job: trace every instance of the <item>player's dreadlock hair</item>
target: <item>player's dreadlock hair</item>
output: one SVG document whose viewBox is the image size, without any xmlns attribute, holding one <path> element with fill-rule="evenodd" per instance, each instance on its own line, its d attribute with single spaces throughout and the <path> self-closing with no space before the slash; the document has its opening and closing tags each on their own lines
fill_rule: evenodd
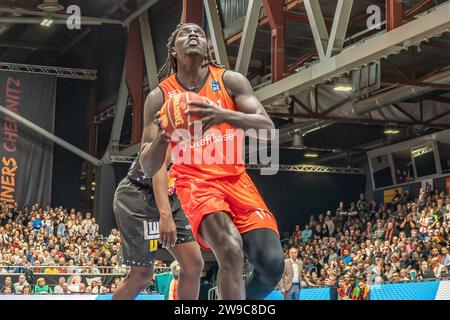
<svg viewBox="0 0 450 320">
<path fill-rule="evenodd" d="M 175 46 L 175 40 L 181 28 L 188 24 L 184 23 L 180 23 L 172 33 L 168 40 L 168 42 L 166 46 L 168 50 L 168 55 L 166 60 L 164 64 L 159 71 L 158 76 L 161 76 L 164 70 L 168 70 L 166 74 L 168 76 L 173 72 L 178 72 L 177 64 L 177 60 L 172 55 L 171 49 Z M 212 57 L 208 47 L 206 55 L 205 64 L 207 64 L 218 67 L 223 67 L 215 61 Z"/>
</svg>

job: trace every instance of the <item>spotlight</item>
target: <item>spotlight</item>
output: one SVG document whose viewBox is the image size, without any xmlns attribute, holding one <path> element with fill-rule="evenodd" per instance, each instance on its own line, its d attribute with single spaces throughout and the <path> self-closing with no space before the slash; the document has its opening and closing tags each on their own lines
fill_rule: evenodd
<svg viewBox="0 0 450 320">
<path fill-rule="evenodd" d="M 396 135 L 400 133 L 400 130 L 396 128 L 387 128 L 384 130 L 384 134 L 389 135 Z"/>
<path fill-rule="evenodd" d="M 306 158 L 317 158 L 319 156 L 318 153 L 314 152 L 311 152 L 309 151 L 305 153 L 304 156 Z"/>
<path fill-rule="evenodd" d="M 349 92 L 353 90 L 352 84 L 350 80 L 348 78 L 344 77 L 339 77 L 335 82 L 334 87 L 334 91 L 343 92 Z"/>
<path fill-rule="evenodd" d="M 54 20 L 50 18 L 44 18 L 40 24 L 42 26 L 46 27 L 50 27 L 54 22 Z"/>
</svg>

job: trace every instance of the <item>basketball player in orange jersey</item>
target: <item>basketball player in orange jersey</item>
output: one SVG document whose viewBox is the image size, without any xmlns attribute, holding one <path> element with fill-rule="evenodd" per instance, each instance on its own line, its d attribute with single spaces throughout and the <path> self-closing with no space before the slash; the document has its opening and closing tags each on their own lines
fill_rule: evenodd
<svg viewBox="0 0 450 320">
<path fill-rule="evenodd" d="M 219 264 L 218 285 L 220 299 L 263 299 L 275 288 L 284 271 L 284 260 L 276 222 L 247 173 L 244 164 L 238 162 L 231 164 L 207 164 L 177 163 L 172 166 L 171 173 L 176 178 L 175 185 L 183 209 L 188 217 L 194 236 L 203 249 L 212 250 Z M 226 130 L 247 129 L 273 129 L 274 125 L 261 104 L 254 95 L 249 81 L 241 74 L 226 70 L 214 63 L 208 52 L 206 34 L 198 24 L 180 24 L 168 40 L 168 59 L 160 72 L 167 68 L 170 76 L 148 95 L 144 111 L 144 128 L 142 146 L 141 164 L 144 172 L 151 177 L 162 165 L 169 143 L 166 133 L 160 128 L 159 112 L 164 102 L 173 94 L 192 91 L 213 101 L 212 105 L 200 104 L 188 113 L 202 116 L 204 127 L 210 127 L 220 134 L 225 135 Z M 245 283 L 242 278 L 244 251 L 255 269 Z M 242 151 L 242 139 L 234 135 L 234 150 L 235 155 Z M 204 139 L 212 143 L 225 144 L 225 139 Z M 201 153 L 206 146 L 203 144 L 192 147 Z M 176 144 L 170 140 L 171 148 L 175 148 Z"/>
</svg>

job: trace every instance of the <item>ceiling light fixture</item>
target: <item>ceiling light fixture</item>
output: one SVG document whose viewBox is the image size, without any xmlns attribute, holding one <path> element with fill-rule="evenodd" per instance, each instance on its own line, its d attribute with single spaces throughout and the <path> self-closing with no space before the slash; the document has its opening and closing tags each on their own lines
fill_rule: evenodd
<svg viewBox="0 0 450 320">
<path fill-rule="evenodd" d="M 37 8 L 43 11 L 50 12 L 55 12 L 64 10 L 64 6 L 58 3 L 58 0 L 44 0 L 43 3 L 38 5 Z"/>
<path fill-rule="evenodd" d="M 354 89 L 353 88 L 351 81 L 348 78 L 344 77 L 339 77 L 335 82 L 334 87 L 334 91 L 343 92 L 350 92 Z"/>
<path fill-rule="evenodd" d="M 306 158 L 317 158 L 319 156 L 318 153 L 309 151 L 305 153 L 304 156 Z"/>
<path fill-rule="evenodd" d="M 42 26 L 46 27 L 50 27 L 54 22 L 54 20 L 50 18 L 44 18 L 40 24 Z"/>
<path fill-rule="evenodd" d="M 384 130 L 384 134 L 389 135 L 396 135 L 400 133 L 400 130 L 396 128 L 387 128 Z"/>
</svg>

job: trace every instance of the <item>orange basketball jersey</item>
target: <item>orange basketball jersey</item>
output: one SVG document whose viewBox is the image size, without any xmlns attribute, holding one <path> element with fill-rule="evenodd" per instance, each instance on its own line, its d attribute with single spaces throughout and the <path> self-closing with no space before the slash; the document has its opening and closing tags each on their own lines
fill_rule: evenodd
<svg viewBox="0 0 450 320">
<path fill-rule="evenodd" d="M 234 176 L 242 174 L 245 170 L 242 154 L 243 150 L 243 131 L 235 128 L 228 124 L 224 123 L 213 127 L 196 140 L 191 141 L 187 143 L 177 143 L 171 140 L 172 154 L 174 164 L 171 169 L 174 178 L 179 179 L 193 179 L 210 180 L 230 176 Z M 209 71 L 206 79 L 197 93 L 209 99 L 217 104 L 221 108 L 232 110 L 237 110 L 233 100 L 228 93 L 223 82 L 223 76 L 225 69 L 209 65 Z M 164 94 L 164 100 L 167 101 L 173 95 L 190 91 L 178 81 L 175 73 L 168 78 L 161 82 L 159 86 Z"/>
</svg>

